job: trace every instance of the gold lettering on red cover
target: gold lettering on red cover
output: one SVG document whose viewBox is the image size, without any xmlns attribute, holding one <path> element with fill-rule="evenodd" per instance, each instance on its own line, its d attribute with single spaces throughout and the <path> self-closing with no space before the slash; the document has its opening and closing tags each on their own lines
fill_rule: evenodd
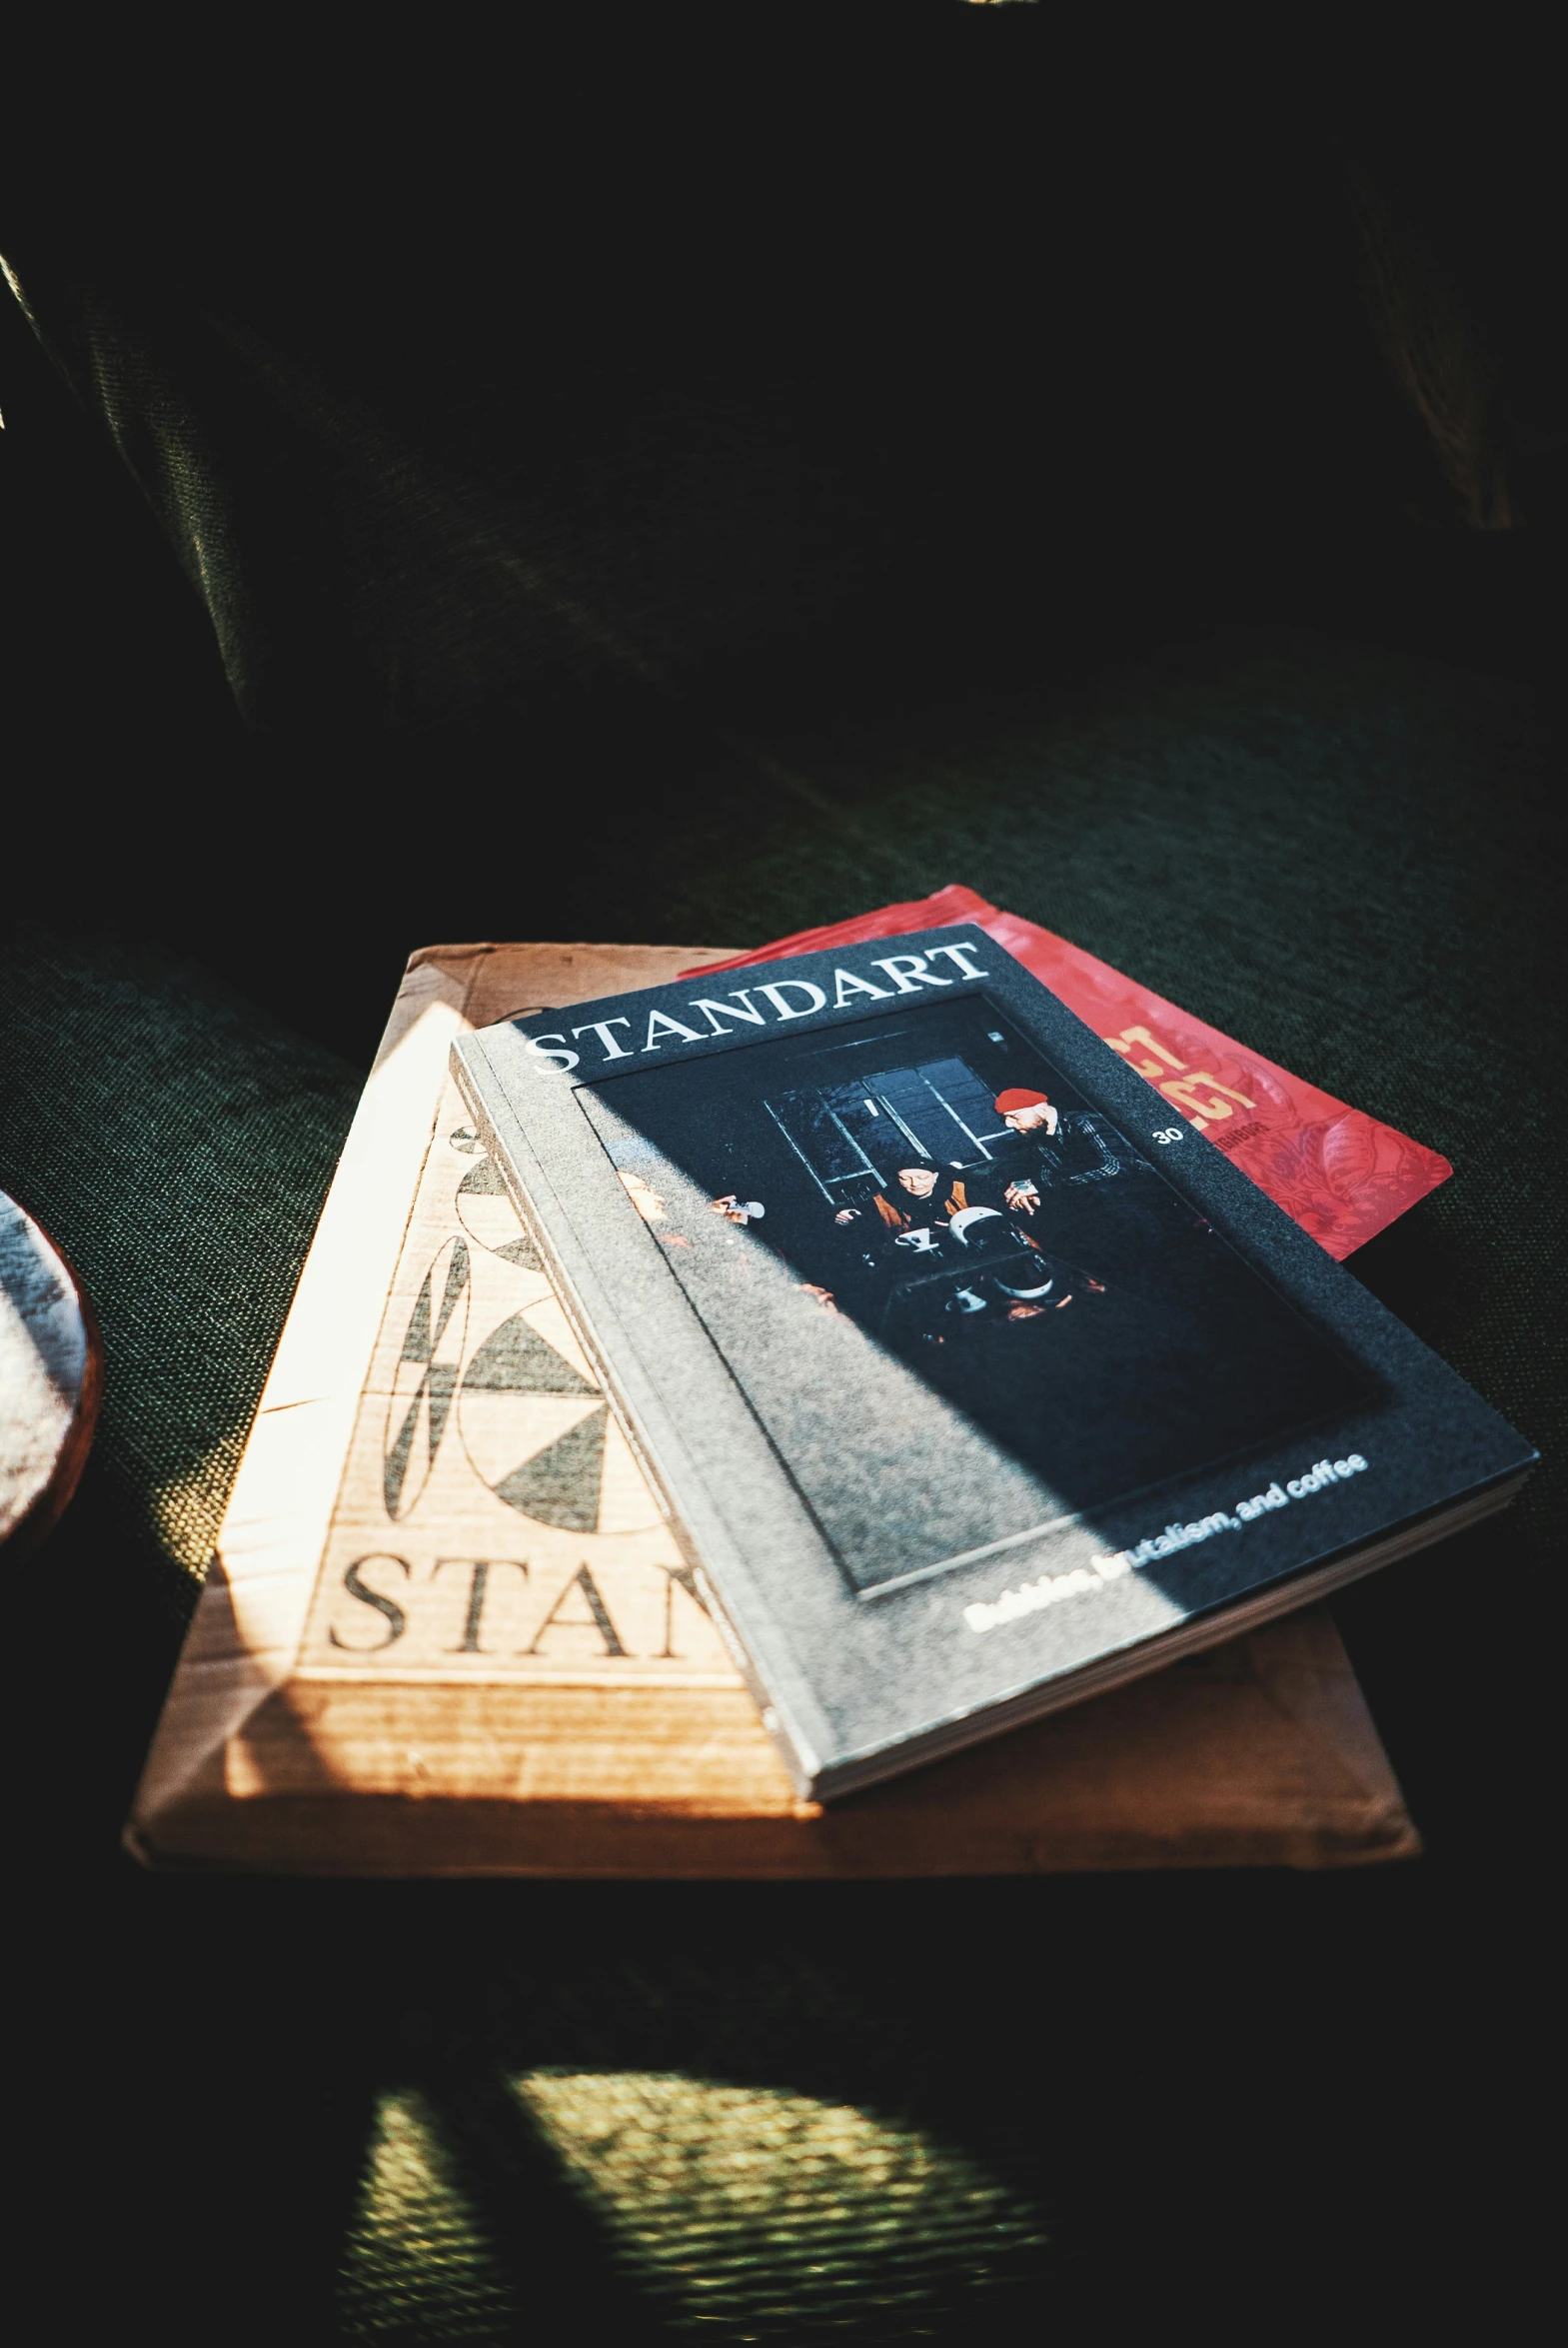
<svg viewBox="0 0 1568 2348">
<path fill-rule="evenodd" d="M 1185 1072 L 1188 1066 L 1143 1025 L 1127 1027 L 1120 1035 L 1101 1039 L 1111 1048 L 1130 1060 L 1136 1071 L 1166 1095 L 1198 1131 L 1205 1130 L 1208 1124 L 1232 1117 L 1232 1103 L 1251 1110 L 1256 1104 L 1206 1071 L 1167 1077 L 1164 1069 Z M 1133 1059 L 1132 1048 L 1136 1044 L 1156 1056 L 1151 1059 Z M 1199 1100 L 1194 1098 L 1198 1087 L 1209 1087 L 1210 1098 Z"/>
</svg>

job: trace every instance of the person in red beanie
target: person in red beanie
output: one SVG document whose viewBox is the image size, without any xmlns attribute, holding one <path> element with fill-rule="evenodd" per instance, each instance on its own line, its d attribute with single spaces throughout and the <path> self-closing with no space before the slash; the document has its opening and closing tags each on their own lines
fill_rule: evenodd
<svg viewBox="0 0 1568 2348">
<path fill-rule="evenodd" d="M 1059 1120 L 1058 1112 L 1044 1093 L 1022 1088 L 1003 1091 L 994 1101 L 994 1111 L 1013 1132 L 1022 1135 L 1041 1127 L 1047 1136 L 1054 1136 Z"/>
<path fill-rule="evenodd" d="M 1044 1093 L 1024 1088 L 1013 1088 L 1001 1092 L 994 1101 L 994 1111 L 1013 1133 L 1022 1137 L 1038 1131 L 1047 1139 L 1054 1137 L 1059 1123 L 1059 1113 Z M 1037 1183 L 1026 1177 L 1009 1182 L 1004 1193 L 1004 1202 L 1010 1209 L 1032 1215 L 1041 1201 Z"/>
</svg>

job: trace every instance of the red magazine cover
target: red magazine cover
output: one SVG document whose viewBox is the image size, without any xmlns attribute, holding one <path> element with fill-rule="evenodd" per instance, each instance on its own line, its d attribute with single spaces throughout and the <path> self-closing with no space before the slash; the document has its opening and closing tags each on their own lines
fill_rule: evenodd
<svg viewBox="0 0 1568 2348">
<path fill-rule="evenodd" d="M 962 885 L 951 885 L 923 900 L 887 906 L 852 920 L 798 933 L 722 964 L 702 965 L 702 975 L 858 941 L 964 922 L 982 927 L 1148 1080 L 1337 1260 L 1346 1257 L 1447 1177 L 1453 1169 L 1440 1155 L 1296 1077 L 1045 929 L 994 908 Z"/>
</svg>

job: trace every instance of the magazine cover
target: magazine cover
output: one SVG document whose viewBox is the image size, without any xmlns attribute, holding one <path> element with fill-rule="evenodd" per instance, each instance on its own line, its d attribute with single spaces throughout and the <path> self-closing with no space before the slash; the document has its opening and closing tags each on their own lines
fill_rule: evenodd
<svg viewBox="0 0 1568 2348">
<path fill-rule="evenodd" d="M 989 936 L 963 926 L 818 954 L 510 1023 L 458 1043 L 455 1069 L 682 1540 L 802 1787 L 827 1795 L 1239 1629 L 1238 1605 L 1276 1612 L 1504 1497 L 1532 1458 L 1528 1446 Z"/>
</svg>

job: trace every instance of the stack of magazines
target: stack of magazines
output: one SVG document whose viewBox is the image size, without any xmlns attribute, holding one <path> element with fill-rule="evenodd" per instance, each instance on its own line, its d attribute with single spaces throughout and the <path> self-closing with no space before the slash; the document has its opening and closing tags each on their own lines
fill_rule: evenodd
<svg viewBox="0 0 1568 2348">
<path fill-rule="evenodd" d="M 427 948 L 413 956 L 302 1274 L 127 1832 L 147 1863 L 369 1873 L 855 1876 L 1168 1865 L 1366 1863 L 1420 1847 L 1322 1595 L 1506 1501 L 1532 1462 L 1531 1449 L 1339 1264 L 1450 1174 L 1446 1161 L 1047 932 L 955 888 L 756 950 L 484 944 Z"/>
<path fill-rule="evenodd" d="M 684 980 L 496 1024 L 455 1042 L 452 1068 L 483 1140 L 797 1788 L 824 1801 L 1142 1673 L 1291 1610 L 1506 1503 L 1534 1460 L 1530 1446 L 1368 1293 L 1220 1145 L 1259 1105 L 1140 1022 L 1107 1039 L 973 919 L 801 943 L 753 970 L 706 965 Z"/>
</svg>

